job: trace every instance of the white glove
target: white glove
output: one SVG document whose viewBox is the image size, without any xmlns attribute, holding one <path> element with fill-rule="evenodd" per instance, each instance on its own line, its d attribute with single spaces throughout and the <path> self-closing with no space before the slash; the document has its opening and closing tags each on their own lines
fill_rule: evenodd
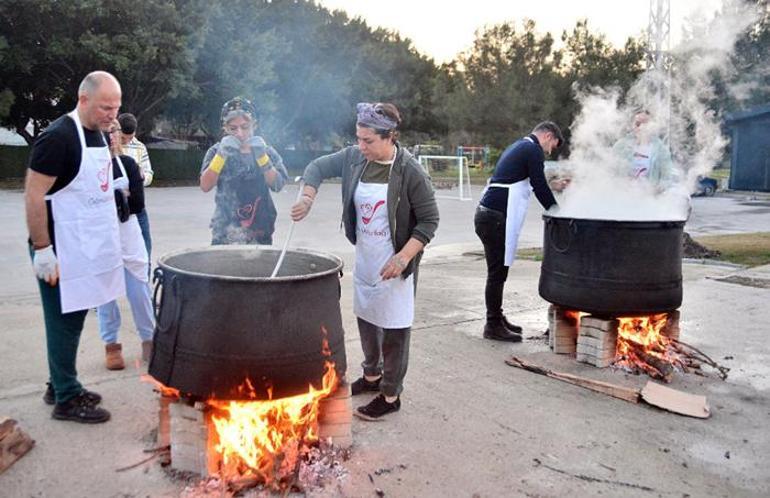
<svg viewBox="0 0 770 498">
<path fill-rule="evenodd" d="M 240 153 L 241 142 L 235 137 L 231 135 L 227 135 L 221 140 L 219 145 L 218 152 L 221 156 L 226 157 L 234 156 Z"/>
<path fill-rule="evenodd" d="M 51 285 L 55 285 L 58 279 L 58 264 L 52 245 L 48 245 L 47 247 L 34 251 L 33 260 L 33 267 L 37 278 L 45 281 Z"/>
<path fill-rule="evenodd" d="M 261 157 L 262 155 L 266 154 L 267 146 L 264 140 L 261 136 L 252 136 L 247 142 L 255 153 L 257 157 Z"/>
<path fill-rule="evenodd" d="M 124 176 L 120 176 L 122 177 L 115 178 L 113 181 L 113 190 L 121 190 L 128 191 L 129 189 L 129 183 L 128 179 Z"/>
</svg>

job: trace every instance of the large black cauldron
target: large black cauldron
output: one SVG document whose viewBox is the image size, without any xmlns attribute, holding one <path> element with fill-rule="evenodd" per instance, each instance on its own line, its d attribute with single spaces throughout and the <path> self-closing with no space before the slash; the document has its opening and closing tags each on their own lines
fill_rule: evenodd
<svg viewBox="0 0 770 498">
<path fill-rule="evenodd" d="M 279 255 L 278 250 L 241 246 L 214 246 L 208 248 L 178 251 L 161 257 L 156 275 L 160 278 L 155 290 L 156 302 L 161 288 L 153 353 L 148 372 L 163 384 L 195 396 L 228 399 L 247 399 L 249 394 L 237 388 L 248 378 L 255 389 L 257 399 L 268 399 L 270 390 L 274 399 L 307 392 L 309 383 L 320 389 L 327 358 L 335 362 L 338 375 L 343 375 L 346 369 L 344 339 L 339 302 L 342 261 L 335 256 L 309 251 L 288 251 L 278 277 L 269 278 Z M 324 337 L 328 340 L 329 350 L 324 354 Z"/>
<path fill-rule="evenodd" d="M 566 308 L 601 315 L 617 316 L 658 313 L 677 309 L 682 303 L 682 240 L 684 221 L 620 221 L 562 218 L 544 215 L 544 238 L 539 293 L 545 300 Z"/>
</svg>

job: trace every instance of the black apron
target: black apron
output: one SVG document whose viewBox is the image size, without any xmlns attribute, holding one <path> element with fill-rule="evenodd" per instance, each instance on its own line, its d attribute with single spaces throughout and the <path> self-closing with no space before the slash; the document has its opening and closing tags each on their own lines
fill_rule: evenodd
<svg viewBox="0 0 770 498">
<path fill-rule="evenodd" d="M 216 208 L 211 224 L 212 232 L 212 244 L 272 244 L 272 235 L 274 231 L 277 213 L 261 168 L 257 165 L 255 156 L 251 153 L 228 158 L 218 180 L 215 202 Z"/>
</svg>

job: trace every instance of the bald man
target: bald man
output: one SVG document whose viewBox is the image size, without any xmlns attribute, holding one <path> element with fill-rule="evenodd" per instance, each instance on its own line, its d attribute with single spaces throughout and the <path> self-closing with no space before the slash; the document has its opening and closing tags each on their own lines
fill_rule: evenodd
<svg viewBox="0 0 770 498">
<path fill-rule="evenodd" d="M 116 77 L 102 70 L 87 74 L 79 86 L 77 109 L 54 121 L 34 143 L 29 160 L 25 188 L 25 203 L 31 256 L 40 291 L 45 325 L 50 380 L 43 400 L 48 404 L 55 405 L 52 414 L 54 419 L 93 424 L 109 421 L 110 412 L 98 406 L 102 396 L 83 388 L 77 377 L 76 358 L 80 337 L 87 311 L 126 294 L 121 254 L 118 221 L 112 183 L 111 159 L 104 133 L 114 125 L 121 102 L 121 89 Z"/>
</svg>

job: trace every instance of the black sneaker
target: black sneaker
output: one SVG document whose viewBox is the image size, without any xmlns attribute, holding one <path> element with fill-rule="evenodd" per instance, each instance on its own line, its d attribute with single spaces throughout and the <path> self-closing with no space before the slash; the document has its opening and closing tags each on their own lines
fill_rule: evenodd
<svg viewBox="0 0 770 498">
<path fill-rule="evenodd" d="M 381 394 L 376 397 L 368 404 L 357 408 L 355 415 L 366 420 L 375 420 L 389 413 L 397 411 L 400 409 L 400 396 L 392 403 L 387 402 L 384 395 Z"/>
<path fill-rule="evenodd" d="M 48 405 L 55 405 L 55 393 L 53 389 L 52 385 L 49 381 L 47 384 L 46 382 L 47 387 L 43 397 L 44 402 Z M 81 392 L 90 400 L 93 405 L 99 404 L 102 400 L 102 396 L 96 392 L 85 390 Z"/>
<path fill-rule="evenodd" d="M 77 396 L 64 403 L 57 403 L 52 413 L 52 418 L 59 420 L 64 420 L 73 421 L 81 423 L 93 424 L 107 422 L 110 418 L 110 414 L 107 410 L 98 407 L 92 402 L 84 390 Z"/>
<path fill-rule="evenodd" d="M 382 377 L 381 377 L 374 381 L 370 381 L 362 376 L 351 384 L 351 395 L 354 396 L 366 392 L 378 392 L 380 384 Z"/>
</svg>

